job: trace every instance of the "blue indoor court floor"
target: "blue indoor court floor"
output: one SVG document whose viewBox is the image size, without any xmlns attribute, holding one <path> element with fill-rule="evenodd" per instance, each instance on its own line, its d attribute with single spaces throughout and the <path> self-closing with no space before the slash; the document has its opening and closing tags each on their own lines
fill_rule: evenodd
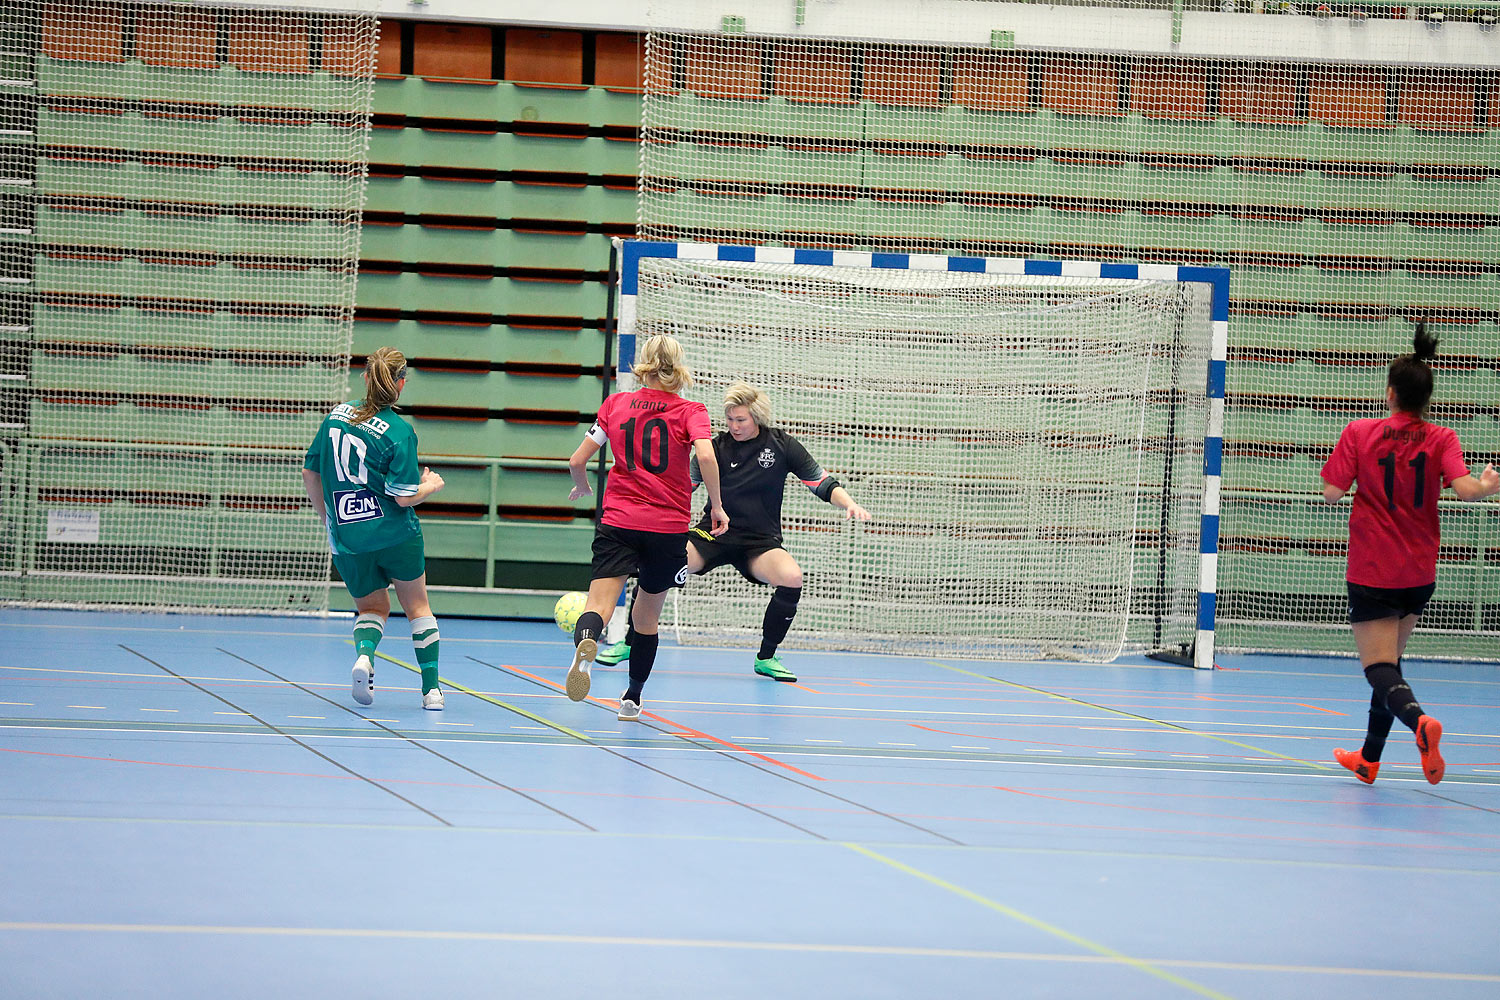
<svg viewBox="0 0 1500 1000">
<path fill-rule="evenodd" d="M 1444 722 L 1445 781 L 1426 784 L 1409 733 L 1397 723 L 1378 782 L 1368 787 L 1331 762 L 1333 748 L 1360 746 L 1369 691 L 1353 659 L 1226 656 L 1211 673 L 1135 659 L 1113 665 L 987 662 L 782 651 L 801 682 L 781 685 L 750 673 L 751 652 L 663 644 L 639 725 L 614 719 L 625 667 L 595 669 L 594 700 L 573 704 L 560 692 L 571 644 L 552 624 L 440 619 L 447 711 L 422 711 L 404 619 L 394 618 L 380 649 L 375 705 L 361 709 L 349 696 L 350 620 L 0 610 L 0 998 L 757 998 L 1483 998 L 1500 997 L 1500 670 L 1493 665 L 1409 662 L 1405 670 L 1426 710 Z"/>
</svg>

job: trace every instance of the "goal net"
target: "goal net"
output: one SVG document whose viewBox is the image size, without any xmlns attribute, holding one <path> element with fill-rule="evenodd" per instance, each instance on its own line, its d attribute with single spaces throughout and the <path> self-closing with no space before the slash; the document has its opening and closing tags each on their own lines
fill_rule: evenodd
<svg viewBox="0 0 1500 1000">
<path fill-rule="evenodd" d="M 375 17 L 173 3 L 21 2 L 0 11 L 0 344 L 5 392 L 0 440 L 0 601 L 46 605 L 317 611 L 328 607 L 327 538 L 307 512 L 298 469 L 322 414 L 348 392 L 348 371 L 376 38 Z"/>
<path fill-rule="evenodd" d="M 1197 635 L 1212 286 L 1188 281 L 1101 277 L 1110 270 L 1033 262 L 725 247 L 626 244 L 620 370 L 627 371 L 636 338 L 667 332 L 681 340 L 697 382 L 687 394 L 705 403 L 721 427 L 725 386 L 739 379 L 760 386 L 771 396 L 774 425 L 786 429 L 874 515 L 868 523 L 850 522 L 792 482 L 782 516 L 786 547 L 804 568 L 805 584 L 791 642 L 832 648 L 975 657 L 1063 657 L 1106 662 L 1128 649 L 1188 649 Z M 735 642 L 758 638 L 766 592 L 727 570 L 692 579 L 675 604 L 675 627 L 691 638 Z"/>
</svg>

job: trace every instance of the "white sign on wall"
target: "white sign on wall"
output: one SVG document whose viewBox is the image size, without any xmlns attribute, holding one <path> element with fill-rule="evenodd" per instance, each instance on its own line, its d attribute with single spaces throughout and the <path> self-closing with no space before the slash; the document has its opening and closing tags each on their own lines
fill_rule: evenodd
<svg viewBox="0 0 1500 1000">
<path fill-rule="evenodd" d="M 100 539 L 100 512 L 92 510 L 49 509 L 47 513 L 47 527 L 46 538 L 47 542 L 97 544 Z"/>
</svg>

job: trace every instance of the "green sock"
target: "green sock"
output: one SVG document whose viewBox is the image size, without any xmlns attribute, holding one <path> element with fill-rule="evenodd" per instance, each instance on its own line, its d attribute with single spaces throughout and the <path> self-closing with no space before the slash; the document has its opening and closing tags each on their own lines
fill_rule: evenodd
<svg viewBox="0 0 1500 1000">
<path fill-rule="evenodd" d="M 412 639 L 416 657 L 421 673 L 423 694 L 438 687 L 439 632 L 436 618 L 432 616 L 424 616 L 411 620 Z"/>
<path fill-rule="evenodd" d="M 356 619 L 353 629 L 353 636 L 356 646 L 357 655 L 372 656 L 383 636 L 383 631 L 385 622 L 384 618 L 374 614 L 361 614 Z"/>
</svg>

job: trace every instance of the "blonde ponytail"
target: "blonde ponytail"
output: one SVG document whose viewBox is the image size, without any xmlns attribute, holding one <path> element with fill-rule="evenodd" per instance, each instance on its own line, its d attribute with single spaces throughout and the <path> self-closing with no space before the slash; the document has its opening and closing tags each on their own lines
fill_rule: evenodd
<svg viewBox="0 0 1500 1000">
<path fill-rule="evenodd" d="M 661 389 L 668 392 L 677 393 L 693 384 L 693 375 L 685 362 L 682 347 L 674 337 L 662 334 L 649 337 L 638 348 L 635 362 L 632 366 L 632 372 L 643 381 L 649 376 L 655 377 Z"/>
</svg>

